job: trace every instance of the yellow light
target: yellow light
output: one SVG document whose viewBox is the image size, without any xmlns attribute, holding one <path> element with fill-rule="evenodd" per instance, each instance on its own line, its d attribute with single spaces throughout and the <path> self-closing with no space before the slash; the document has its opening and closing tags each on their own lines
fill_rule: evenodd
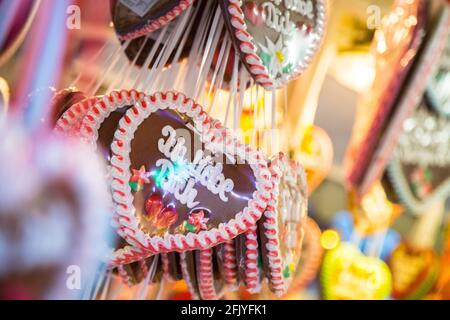
<svg viewBox="0 0 450 320">
<path fill-rule="evenodd" d="M 331 250 L 335 248 L 339 245 L 340 241 L 340 237 L 337 231 L 329 229 L 324 231 L 321 236 L 320 241 L 322 247 L 327 250 Z"/>
</svg>

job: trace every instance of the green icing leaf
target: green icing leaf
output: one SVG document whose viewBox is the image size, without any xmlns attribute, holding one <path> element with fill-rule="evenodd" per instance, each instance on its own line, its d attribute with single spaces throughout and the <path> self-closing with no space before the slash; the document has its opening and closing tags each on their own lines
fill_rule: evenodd
<svg viewBox="0 0 450 320">
<path fill-rule="evenodd" d="M 264 52 L 261 52 L 260 55 L 260 57 L 263 63 L 266 67 L 269 67 L 270 63 L 272 59 L 272 57 L 268 54 Z"/>
<path fill-rule="evenodd" d="M 133 191 L 137 192 L 141 191 L 141 187 L 139 183 L 137 182 L 136 182 L 132 181 L 134 182 L 129 182 L 129 185 Z"/>
<path fill-rule="evenodd" d="M 289 278 L 290 276 L 290 271 L 289 266 L 286 266 L 283 271 L 283 274 L 284 278 Z"/>
<path fill-rule="evenodd" d="M 282 70 L 284 74 L 288 74 L 292 72 L 293 65 L 291 64 L 293 63 L 289 63 L 289 64 L 285 66 Z"/>
<path fill-rule="evenodd" d="M 186 222 L 185 225 L 185 229 L 190 232 L 194 232 L 193 233 L 196 231 L 196 227 L 195 226 L 191 224 Z"/>
<path fill-rule="evenodd" d="M 433 179 L 433 175 L 432 171 L 428 168 L 426 168 L 424 173 L 425 179 L 427 182 L 431 182 Z"/>
</svg>

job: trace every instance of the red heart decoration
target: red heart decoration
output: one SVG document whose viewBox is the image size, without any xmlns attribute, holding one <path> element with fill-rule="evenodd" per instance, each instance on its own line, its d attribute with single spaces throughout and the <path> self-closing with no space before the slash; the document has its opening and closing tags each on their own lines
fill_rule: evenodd
<svg viewBox="0 0 450 320">
<path fill-rule="evenodd" d="M 169 227 L 175 223 L 178 219 L 178 215 L 176 209 L 171 207 L 167 207 L 160 211 L 157 218 L 154 222 L 156 227 L 159 229 L 165 229 Z"/>
<path fill-rule="evenodd" d="M 161 196 L 154 194 L 156 195 L 152 195 L 146 200 L 145 205 L 145 209 L 147 216 L 152 223 L 156 222 L 158 218 L 158 216 L 164 208 L 163 201 Z"/>
<path fill-rule="evenodd" d="M 255 2 L 251 1 L 248 2 L 244 4 L 244 12 L 245 16 L 252 24 L 256 26 L 260 26 L 264 21 L 264 13 L 262 8 L 258 6 Z"/>
</svg>

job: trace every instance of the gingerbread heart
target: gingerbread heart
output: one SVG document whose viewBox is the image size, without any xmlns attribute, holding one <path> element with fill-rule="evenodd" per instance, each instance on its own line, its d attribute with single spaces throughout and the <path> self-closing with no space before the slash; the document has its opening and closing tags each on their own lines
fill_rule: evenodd
<svg viewBox="0 0 450 320">
<path fill-rule="evenodd" d="M 415 111 L 413 115 L 404 122 L 399 141 L 388 169 L 388 175 L 393 186 L 396 194 L 400 199 L 412 212 L 421 213 L 425 211 L 436 202 L 444 200 L 450 195 L 450 119 L 443 115 L 430 111 L 425 98 Z"/>
<path fill-rule="evenodd" d="M 283 86 L 289 81 L 297 77 L 307 68 L 318 49 L 324 34 L 326 15 L 326 5 L 325 0 L 270 1 L 266 0 L 220 0 L 222 11 L 236 49 L 239 53 L 244 64 L 258 83 L 268 90 L 279 88 Z"/>
<path fill-rule="evenodd" d="M 303 237 L 303 222 L 307 215 L 307 192 L 305 172 L 302 166 L 289 160 L 284 154 L 280 153 L 271 161 L 270 166 L 274 187 L 273 195 L 268 207 L 259 223 L 259 230 L 261 242 L 262 264 L 266 276 L 269 280 L 272 291 L 279 296 L 285 293 L 291 281 L 300 257 Z"/>
<path fill-rule="evenodd" d="M 408 299 L 417 300 L 423 298 L 432 288 L 438 276 L 439 270 L 439 261 L 435 252 L 430 249 L 421 250 L 413 248 L 405 243 L 401 243 L 392 254 L 389 263 L 392 272 L 393 282 L 393 297 L 397 299 Z"/>
<path fill-rule="evenodd" d="M 324 298 L 330 300 L 380 300 L 388 298 L 390 294 L 392 285 L 392 279 L 390 271 L 386 263 L 384 263 L 380 258 L 364 256 L 356 247 L 348 243 L 343 243 L 338 247 L 326 253 L 322 266 L 321 277 L 321 285 Z"/>
<path fill-rule="evenodd" d="M 116 204 L 116 218 L 119 228 L 119 234 L 135 247 L 121 254 L 121 258 L 136 256 L 140 248 L 150 254 L 164 252 L 206 249 L 229 240 L 246 231 L 260 218 L 270 196 L 271 188 L 270 175 L 263 156 L 259 152 L 237 142 L 219 123 L 214 121 L 195 103 L 181 94 L 173 92 L 155 94 L 150 96 L 134 91 L 120 91 L 99 99 L 84 118 L 80 133 L 83 138 L 95 143 L 99 137 L 98 130 L 109 115 L 118 110 L 128 109 L 119 122 L 111 148 L 113 155 L 111 159 L 112 169 L 111 173 L 113 198 Z M 163 208 L 153 205 L 150 219 L 145 207 L 149 199 L 162 199 Z"/>
<path fill-rule="evenodd" d="M 383 148 L 392 146 L 396 139 L 388 138 L 387 131 L 398 130 L 394 115 L 403 116 L 404 112 L 400 112 L 404 107 L 398 105 L 399 95 L 404 88 L 406 79 L 417 58 L 417 54 L 422 43 L 427 11 L 427 4 L 421 0 L 408 1 L 396 0 L 393 5 L 392 9 L 383 21 L 381 28 L 377 30 L 371 50 L 376 58 L 375 78 L 371 89 L 362 97 L 356 118 L 350 143 L 346 157 L 346 179 L 351 186 L 359 191 L 358 197 L 364 195 L 375 181 L 380 177 L 389 158 L 390 152 L 378 152 Z M 414 24 L 408 23 L 411 19 L 416 20 Z M 414 94 L 417 95 L 417 89 L 413 89 Z M 396 36 L 402 32 L 402 37 Z"/>
<path fill-rule="evenodd" d="M 117 35 L 122 40 L 131 40 L 151 33 L 161 28 L 169 23 L 186 10 L 193 4 L 195 0 L 158 0 L 148 1 L 126 0 L 111 0 L 111 8 L 112 18 Z"/>
<path fill-rule="evenodd" d="M 258 229 L 255 225 L 245 233 L 235 239 L 235 246 L 236 260 L 238 271 L 238 278 L 245 286 L 246 291 L 251 294 L 256 294 L 261 292 L 262 286 L 262 282 L 264 274 L 262 269 L 261 260 L 261 254 L 258 236 Z"/>
<path fill-rule="evenodd" d="M 129 287 L 132 287 L 139 284 L 143 281 L 149 276 L 148 283 L 156 283 L 160 281 L 162 276 L 162 268 L 159 256 L 152 256 L 152 257 L 134 262 L 130 264 L 119 265 L 113 269 L 113 272 L 117 274 L 120 278 L 123 284 Z"/>
<path fill-rule="evenodd" d="M 216 255 L 214 254 L 215 249 L 200 250 L 195 252 L 195 257 L 197 280 L 198 285 L 201 299 L 206 300 L 216 300 L 220 299 L 223 294 L 223 281 L 219 275 L 215 271 L 217 267 Z"/>
<path fill-rule="evenodd" d="M 216 249 L 219 273 L 223 275 L 224 282 L 228 289 L 232 291 L 236 291 L 239 287 L 239 282 L 237 258 L 237 254 L 235 244 L 235 240 L 232 240 L 217 246 Z"/>
<path fill-rule="evenodd" d="M 305 222 L 305 234 L 302 247 L 300 260 L 291 286 L 289 292 L 293 294 L 300 292 L 308 286 L 315 278 L 320 268 L 324 251 L 320 243 L 321 231 L 319 227 L 314 220 L 308 217 Z"/>
</svg>

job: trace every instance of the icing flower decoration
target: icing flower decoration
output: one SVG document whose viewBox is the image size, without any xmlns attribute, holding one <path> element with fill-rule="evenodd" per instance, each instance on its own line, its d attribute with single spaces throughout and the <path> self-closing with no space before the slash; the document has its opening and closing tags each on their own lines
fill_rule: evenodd
<svg viewBox="0 0 450 320">
<path fill-rule="evenodd" d="M 150 181 L 147 176 L 147 173 L 144 165 L 139 170 L 135 170 L 135 169 L 132 170 L 133 174 L 130 180 L 129 184 L 132 190 L 136 192 L 142 191 L 145 184 L 149 184 L 151 182 Z"/>
<path fill-rule="evenodd" d="M 275 44 L 268 38 L 266 37 L 267 48 L 260 43 L 261 50 L 260 57 L 262 60 L 264 65 L 268 68 L 268 72 L 274 76 L 277 77 L 284 74 L 290 73 L 292 70 L 292 64 L 287 62 L 287 47 L 284 46 L 282 36 L 280 36 Z"/>
<path fill-rule="evenodd" d="M 204 209 L 199 209 L 195 210 L 195 208 L 190 214 L 188 221 L 187 222 L 186 221 L 184 226 L 187 231 L 192 232 L 198 233 L 200 230 L 204 230 L 208 229 L 206 224 L 209 220 L 209 218 L 205 217 L 205 213 L 208 210 Z"/>
<path fill-rule="evenodd" d="M 155 194 L 149 197 L 146 201 L 145 206 L 146 217 L 154 226 L 156 228 L 160 230 L 167 229 L 175 223 L 178 219 L 178 215 L 176 209 L 172 207 L 165 207 L 163 201 L 162 196 Z"/>
</svg>

